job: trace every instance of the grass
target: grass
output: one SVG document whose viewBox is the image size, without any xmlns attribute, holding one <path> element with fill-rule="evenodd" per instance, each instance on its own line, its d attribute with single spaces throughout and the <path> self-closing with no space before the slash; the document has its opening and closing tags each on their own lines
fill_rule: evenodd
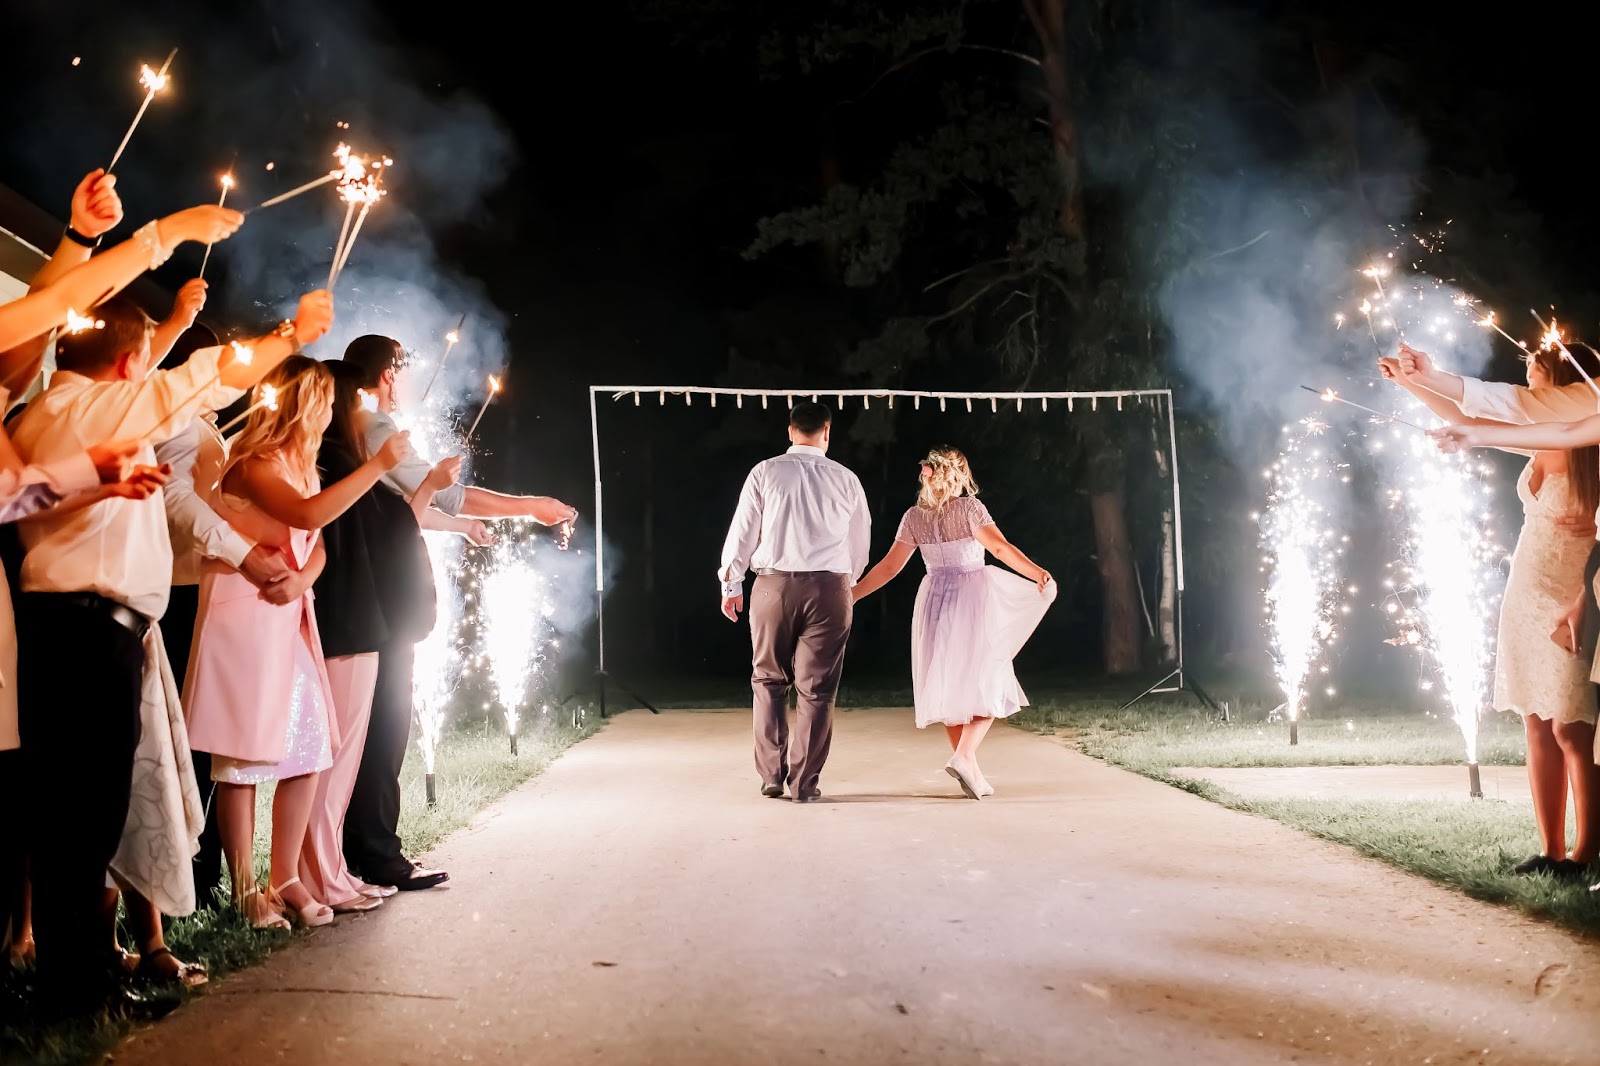
<svg viewBox="0 0 1600 1066">
<path fill-rule="evenodd" d="M 508 742 L 497 720 L 461 726 L 441 739 L 436 764 L 436 806 L 426 805 L 422 759 L 413 746 L 402 772 L 402 812 L 400 830 L 408 854 L 421 855 L 437 846 L 448 834 L 466 826 L 484 807 L 547 768 L 566 748 L 597 731 L 599 718 L 591 713 L 576 725 L 566 722 L 540 727 L 536 720 L 525 724 L 517 758 L 510 757 Z M 231 909 L 223 908 L 170 922 L 166 942 L 180 958 L 205 962 L 213 980 L 259 962 L 301 934 L 252 930 Z M 104 1055 L 131 1027 L 124 1022 L 99 1016 L 44 1029 L 22 1023 L 0 1022 L 0 1064 L 29 1063 L 53 1066 L 84 1062 Z M 266 828 L 270 823 L 270 789 L 260 789 L 256 864 L 265 877 Z M 13 1008 L 24 988 L 20 980 L 8 971 L 0 983 L 0 1001 Z"/>
<path fill-rule="evenodd" d="M 1588 881 L 1570 882 L 1511 874 L 1509 867 L 1539 850 L 1530 806 L 1499 801 L 1245 798 L 1209 781 L 1172 774 L 1173 768 L 1276 767 L 1347 765 L 1452 765 L 1464 762 L 1463 742 L 1454 721 L 1373 703 L 1347 705 L 1339 715 L 1313 718 L 1299 724 L 1300 744 L 1289 747 L 1285 722 L 1268 722 L 1264 708 L 1247 704 L 1226 724 L 1205 711 L 1168 701 L 1152 701 L 1124 711 L 1108 700 L 1055 696 L 1014 718 L 1016 725 L 1061 737 L 1084 753 L 1240 811 L 1268 817 L 1319 838 L 1335 842 L 1478 899 L 1507 906 L 1583 934 L 1600 937 L 1600 899 L 1587 890 Z M 1524 751 L 1521 721 L 1512 715 L 1495 714 L 1481 722 L 1479 759 L 1481 764 L 1522 765 Z"/>
</svg>

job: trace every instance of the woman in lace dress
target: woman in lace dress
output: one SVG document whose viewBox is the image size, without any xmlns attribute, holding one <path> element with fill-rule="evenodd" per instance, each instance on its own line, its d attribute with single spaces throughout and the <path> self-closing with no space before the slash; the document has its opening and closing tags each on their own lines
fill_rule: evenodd
<svg viewBox="0 0 1600 1066">
<path fill-rule="evenodd" d="M 1012 661 L 1053 602 L 1057 590 L 1051 576 L 1007 540 L 976 496 L 978 490 L 965 455 L 952 447 L 936 447 L 921 462 L 921 487 L 916 505 L 905 513 L 890 551 L 854 586 L 853 597 L 859 601 L 895 577 L 919 548 L 928 571 L 917 594 L 912 623 L 913 686 L 917 727 L 942 724 L 954 753 L 945 768 L 969 798 L 978 799 L 994 792 L 978 766 L 977 749 L 995 719 L 1011 716 L 1028 702 L 1015 676 Z M 1028 578 L 985 564 L 986 551 Z"/>
<path fill-rule="evenodd" d="M 1573 605 L 1583 605 L 1585 567 L 1594 546 L 1594 517 L 1600 497 L 1600 452 L 1594 446 L 1530 451 L 1503 444 L 1504 449 L 1531 455 L 1516 484 L 1524 515 L 1502 601 L 1496 653 L 1494 708 L 1516 712 L 1524 719 L 1527 741 L 1527 765 L 1541 852 L 1514 866 L 1514 872 L 1577 876 L 1600 850 L 1600 770 L 1592 760 L 1597 706 L 1588 661 L 1578 654 L 1575 629 L 1564 622 Z M 1453 426 L 1515 433 L 1522 428 L 1465 416 L 1455 403 L 1420 386 L 1404 375 L 1398 360 L 1383 360 L 1383 373 L 1402 385 Z M 1581 380 L 1576 370 L 1555 352 L 1538 351 L 1529 355 L 1525 370 L 1530 388 L 1565 385 Z M 1574 798 L 1576 840 L 1569 859 L 1566 834 L 1566 813 L 1569 785 Z"/>
<path fill-rule="evenodd" d="M 332 922 L 333 911 L 301 882 L 298 866 L 317 789 L 317 775 L 331 766 L 340 740 L 309 587 L 324 565 L 317 532 L 356 503 L 404 455 L 407 434 L 399 433 L 349 475 L 323 489 L 315 464 L 322 435 L 331 419 L 334 388 L 330 371 L 314 359 L 291 355 L 263 380 L 276 389 L 276 409 L 256 407 L 232 445 L 214 508 L 247 538 L 281 549 L 296 566 L 297 596 L 283 604 L 269 603 L 242 574 L 220 563 L 201 577 L 199 610 L 183 700 L 192 744 L 212 754 L 219 833 L 232 880 L 234 900 L 251 924 L 262 928 L 287 926 L 281 906 L 301 925 L 314 926 Z M 275 780 L 272 816 L 271 879 L 267 896 L 256 886 L 252 866 L 256 785 Z"/>
</svg>

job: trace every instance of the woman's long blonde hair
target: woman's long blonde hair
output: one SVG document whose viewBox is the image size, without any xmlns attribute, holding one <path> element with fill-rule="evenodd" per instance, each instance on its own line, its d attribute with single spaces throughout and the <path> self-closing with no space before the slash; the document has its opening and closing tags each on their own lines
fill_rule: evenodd
<svg viewBox="0 0 1600 1066">
<path fill-rule="evenodd" d="M 316 490 L 316 461 L 322 438 L 320 429 L 332 407 L 334 396 L 334 377 L 317 359 L 293 354 L 265 375 L 253 396 L 252 403 L 258 403 L 267 387 L 276 389 L 276 410 L 263 405 L 252 411 L 229 449 L 228 471 L 247 459 L 281 459 L 293 484 L 307 494 Z"/>
<path fill-rule="evenodd" d="M 923 480 L 917 501 L 917 507 L 937 512 L 951 500 L 963 496 L 976 496 L 979 491 L 965 454 L 952 446 L 935 446 L 921 462 L 931 470 L 929 476 Z"/>
</svg>

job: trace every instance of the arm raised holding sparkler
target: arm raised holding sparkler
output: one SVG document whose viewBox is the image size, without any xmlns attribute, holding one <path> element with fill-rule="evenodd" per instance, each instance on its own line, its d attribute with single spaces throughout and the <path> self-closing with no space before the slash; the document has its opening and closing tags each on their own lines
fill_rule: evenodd
<svg viewBox="0 0 1600 1066">
<path fill-rule="evenodd" d="M 1457 404 L 1463 415 L 1516 424 L 1577 419 L 1596 412 L 1595 394 L 1582 379 L 1563 385 L 1549 385 L 1536 388 L 1502 382 L 1488 382 L 1439 370 L 1428 355 L 1402 343 L 1397 358 L 1402 374 L 1414 383 Z"/>
<path fill-rule="evenodd" d="M 50 257 L 35 273 L 30 281 L 29 292 L 46 288 L 70 269 L 88 260 L 105 233 L 116 227 L 123 220 L 123 207 L 115 188 L 116 178 L 97 168 L 82 179 L 72 195 L 68 227 Z M 48 339 L 44 334 L 14 347 L 0 356 L 0 384 L 18 393 L 39 374 Z"/>
<path fill-rule="evenodd" d="M 1514 425 L 1504 423 L 1453 425 L 1429 431 L 1428 435 L 1436 441 L 1441 451 L 1450 454 L 1473 448 L 1489 447 L 1523 451 L 1576 449 L 1600 444 L 1600 415 L 1591 415 L 1578 421 L 1537 423 Z"/>
<path fill-rule="evenodd" d="M 157 324 L 150 340 L 152 365 L 159 365 L 171 351 L 182 334 L 193 326 L 206 302 L 208 286 L 203 279 L 193 278 L 183 284 L 179 290 L 168 318 Z"/>
<path fill-rule="evenodd" d="M 209 204 L 190 208 L 141 227 L 132 237 L 113 248 L 74 267 L 43 288 L 0 307 L 0 349 L 9 349 L 67 323 L 70 312 L 76 308 L 90 309 L 128 285 L 141 274 L 164 263 L 178 244 L 188 241 L 206 242 L 225 239 L 238 229 L 244 217 L 237 212 Z"/>
</svg>

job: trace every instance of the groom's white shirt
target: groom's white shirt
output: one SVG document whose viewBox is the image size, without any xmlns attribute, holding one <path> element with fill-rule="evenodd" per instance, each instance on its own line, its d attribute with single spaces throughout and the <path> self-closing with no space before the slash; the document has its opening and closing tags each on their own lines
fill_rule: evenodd
<svg viewBox="0 0 1600 1066">
<path fill-rule="evenodd" d="M 847 574 L 857 581 L 870 560 L 870 516 L 865 492 L 855 473 L 827 457 L 821 448 L 793 444 L 787 452 L 759 463 L 747 477 L 724 545 L 719 576 L 724 597 L 741 595 L 746 569 Z"/>
</svg>

